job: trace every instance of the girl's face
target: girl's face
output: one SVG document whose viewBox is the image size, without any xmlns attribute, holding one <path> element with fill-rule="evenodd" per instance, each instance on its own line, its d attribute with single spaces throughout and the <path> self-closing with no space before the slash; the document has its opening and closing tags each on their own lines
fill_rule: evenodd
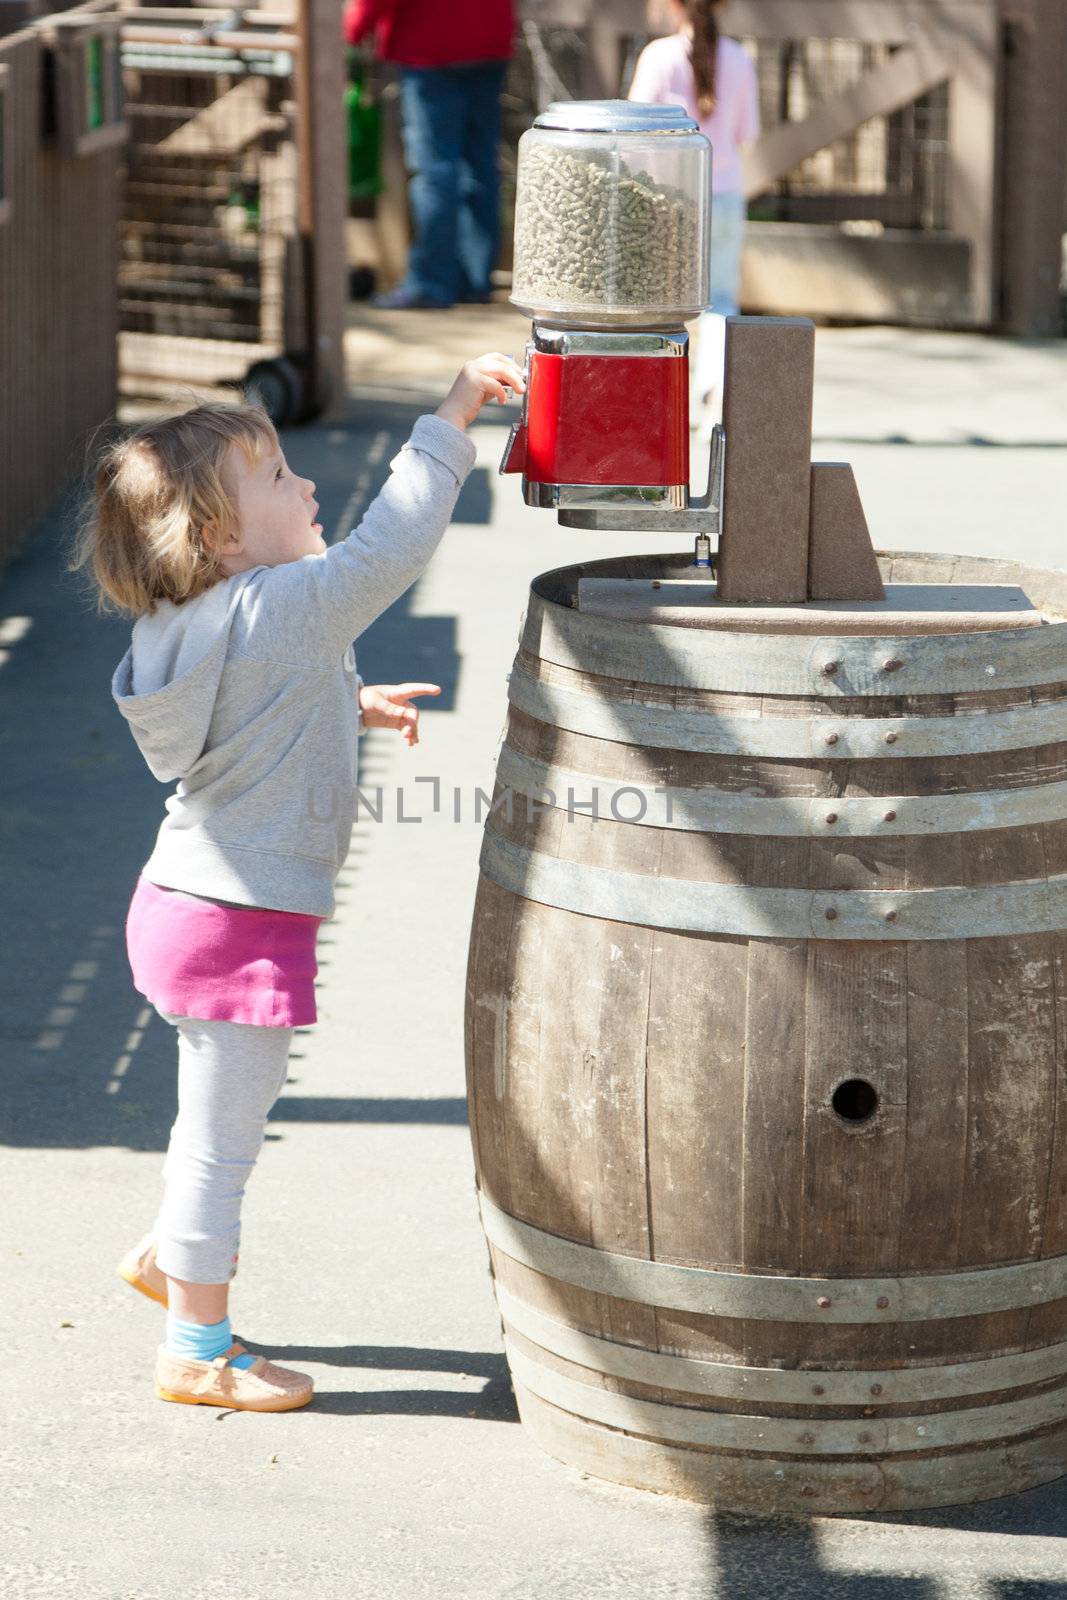
<svg viewBox="0 0 1067 1600">
<path fill-rule="evenodd" d="M 238 529 L 218 550 L 228 577 L 259 565 L 275 566 L 326 551 L 321 525 L 315 520 L 319 507 L 314 498 L 315 483 L 291 472 L 278 445 L 252 462 L 235 445 L 230 447 L 223 476 L 238 516 Z"/>
</svg>

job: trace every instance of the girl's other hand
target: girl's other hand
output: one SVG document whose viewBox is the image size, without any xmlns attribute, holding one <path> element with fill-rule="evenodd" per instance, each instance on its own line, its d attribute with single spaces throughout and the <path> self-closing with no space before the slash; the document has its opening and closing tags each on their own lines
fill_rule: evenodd
<svg viewBox="0 0 1067 1600">
<path fill-rule="evenodd" d="M 508 389 L 518 396 L 525 391 L 525 380 L 522 370 L 513 359 L 498 352 L 494 352 L 465 363 L 444 402 L 437 410 L 436 414 L 460 429 L 464 429 L 471 423 L 488 400 L 495 398 L 502 404 L 509 398 Z"/>
<path fill-rule="evenodd" d="M 400 732 L 410 748 L 419 742 L 418 727 L 419 709 L 409 703 L 417 695 L 440 695 L 441 686 L 424 683 L 405 683 L 398 685 L 362 685 L 359 692 L 359 702 L 365 727 L 393 728 Z"/>
</svg>

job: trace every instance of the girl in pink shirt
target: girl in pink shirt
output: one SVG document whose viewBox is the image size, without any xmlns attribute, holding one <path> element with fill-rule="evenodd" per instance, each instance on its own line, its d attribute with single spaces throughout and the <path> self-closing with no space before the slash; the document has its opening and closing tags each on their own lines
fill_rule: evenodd
<svg viewBox="0 0 1067 1600">
<path fill-rule="evenodd" d="M 711 412 L 721 397 L 726 317 L 738 313 L 741 255 L 746 214 L 741 148 L 760 134 L 758 83 L 754 65 L 741 44 L 719 33 L 724 0 L 667 0 L 667 10 L 676 30 L 672 35 L 652 41 L 640 55 L 628 96 L 632 101 L 681 105 L 697 122 L 712 146 L 712 220 L 710 258 L 711 308 L 700 320 L 694 374 L 695 397 Z"/>
</svg>

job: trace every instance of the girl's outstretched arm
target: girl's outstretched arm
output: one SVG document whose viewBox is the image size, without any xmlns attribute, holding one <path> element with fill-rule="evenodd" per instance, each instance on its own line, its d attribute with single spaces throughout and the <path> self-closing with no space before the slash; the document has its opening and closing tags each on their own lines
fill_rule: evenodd
<svg viewBox="0 0 1067 1600">
<path fill-rule="evenodd" d="M 419 417 L 407 442 L 390 464 L 390 476 L 356 528 L 326 552 L 255 570 L 240 598 L 241 650 L 248 656 L 301 664 L 329 666 L 423 573 L 449 524 L 461 488 L 475 460 L 475 448 L 463 430 L 489 398 L 506 399 L 508 388 L 519 394 L 524 384 L 519 367 L 506 356 L 491 355 L 466 364 L 437 414 Z"/>
</svg>

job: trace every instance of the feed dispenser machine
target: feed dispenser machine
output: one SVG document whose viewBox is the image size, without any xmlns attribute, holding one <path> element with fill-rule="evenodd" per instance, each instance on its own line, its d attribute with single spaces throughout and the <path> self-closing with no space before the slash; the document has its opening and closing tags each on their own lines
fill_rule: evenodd
<svg viewBox="0 0 1067 1600">
<path fill-rule="evenodd" d="M 712 151 L 683 107 L 605 101 L 553 103 L 519 142 L 512 301 L 532 318 L 522 416 L 509 437 L 500 472 L 521 473 L 526 504 L 556 510 L 561 524 L 575 528 L 690 533 L 696 535 L 691 579 L 718 578 L 706 597 L 729 602 L 796 603 L 811 599 L 874 601 L 885 595 L 851 469 L 844 463 L 810 464 L 815 327 L 808 319 L 730 318 L 727 324 L 723 425 L 713 431 L 706 488 L 697 496 L 690 491 L 689 337 L 685 326 L 707 308 Z M 703 598 L 694 588 L 686 602 Z"/>
<path fill-rule="evenodd" d="M 684 325 L 706 307 L 711 147 L 682 108 L 611 102 L 554 103 L 520 139 L 512 301 L 533 318 L 523 418 L 514 431 L 503 470 L 523 472 L 526 503 L 561 510 L 593 510 L 605 506 L 686 509 L 689 499 L 688 336 Z"/>
</svg>

